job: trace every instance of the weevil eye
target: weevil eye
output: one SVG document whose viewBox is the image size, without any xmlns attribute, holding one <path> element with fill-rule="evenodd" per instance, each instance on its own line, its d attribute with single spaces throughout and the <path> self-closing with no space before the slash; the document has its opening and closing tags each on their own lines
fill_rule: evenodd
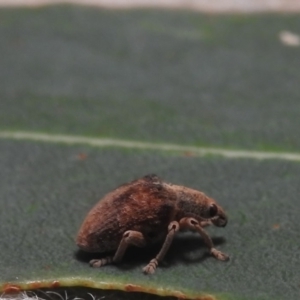
<svg viewBox="0 0 300 300">
<path fill-rule="evenodd" d="M 216 215 L 218 211 L 217 206 L 215 204 L 211 204 L 209 210 L 210 217 L 212 217 L 216 216 Z"/>
</svg>

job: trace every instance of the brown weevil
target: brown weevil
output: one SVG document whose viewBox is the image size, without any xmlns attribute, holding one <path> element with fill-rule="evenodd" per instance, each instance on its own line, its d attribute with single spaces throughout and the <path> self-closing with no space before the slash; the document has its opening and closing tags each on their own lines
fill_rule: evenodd
<svg viewBox="0 0 300 300">
<path fill-rule="evenodd" d="M 227 218 L 225 212 L 215 201 L 199 191 L 183 186 L 175 185 L 164 182 L 156 175 L 148 175 L 144 177 L 123 185 L 108 194 L 91 209 L 80 229 L 77 238 L 77 244 L 83 251 L 102 253 L 115 251 L 115 255 L 89 261 L 92 267 L 100 267 L 106 264 L 120 262 L 128 246 L 132 245 L 142 247 L 158 242 L 162 242 L 162 247 L 158 254 L 143 269 L 143 273 L 152 274 L 167 252 L 177 231 L 184 229 L 196 231 L 201 235 L 210 252 L 216 259 L 224 261 L 230 259 L 227 255 L 215 249 L 212 240 L 203 228 L 212 224 L 219 227 L 224 227 L 227 223 Z"/>
</svg>

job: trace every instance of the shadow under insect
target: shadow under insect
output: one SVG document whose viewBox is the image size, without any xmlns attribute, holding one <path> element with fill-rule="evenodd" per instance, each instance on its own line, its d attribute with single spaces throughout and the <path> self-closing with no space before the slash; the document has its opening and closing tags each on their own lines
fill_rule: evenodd
<svg viewBox="0 0 300 300">
<path fill-rule="evenodd" d="M 209 258 L 214 259 L 210 254 L 208 249 L 203 240 L 196 233 L 188 232 L 178 233 L 174 239 L 171 246 L 164 259 L 160 264 L 161 267 L 168 267 L 177 263 L 191 264 L 196 263 L 200 263 Z M 162 243 L 158 243 L 141 248 L 133 246 L 130 246 L 127 250 L 121 262 L 114 265 L 117 267 L 124 270 L 134 268 L 138 266 L 143 266 L 156 256 L 161 249 Z M 114 252 L 102 253 L 88 253 L 78 249 L 75 254 L 76 259 L 80 261 L 88 264 L 91 259 L 99 259 L 107 256 L 114 255 Z M 225 239 L 221 237 L 213 237 L 212 240 L 215 246 L 219 246 L 225 243 Z"/>
</svg>

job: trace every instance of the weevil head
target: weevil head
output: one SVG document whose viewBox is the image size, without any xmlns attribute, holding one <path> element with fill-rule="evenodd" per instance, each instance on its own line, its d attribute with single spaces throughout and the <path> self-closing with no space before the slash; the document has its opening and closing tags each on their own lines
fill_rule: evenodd
<svg viewBox="0 0 300 300">
<path fill-rule="evenodd" d="M 202 220 L 208 220 L 216 226 L 221 227 L 225 227 L 227 223 L 227 217 L 224 211 L 220 205 L 213 199 L 207 196 L 203 193 L 199 191 L 184 187 L 180 186 L 171 186 L 177 192 L 178 198 L 178 207 L 184 216 L 193 216 L 197 219 Z"/>
<path fill-rule="evenodd" d="M 215 226 L 220 227 L 225 227 L 227 224 L 228 220 L 226 215 L 222 207 L 213 199 L 200 192 L 198 193 L 194 199 L 195 199 L 198 207 L 198 210 L 195 209 L 196 214 L 197 212 L 198 217 L 202 219 L 202 218 L 210 220 Z"/>
<path fill-rule="evenodd" d="M 224 211 L 213 199 L 209 199 L 208 203 L 207 210 L 208 217 L 215 226 L 221 227 L 225 227 L 227 224 L 228 220 L 226 215 Z"/>
</svg>

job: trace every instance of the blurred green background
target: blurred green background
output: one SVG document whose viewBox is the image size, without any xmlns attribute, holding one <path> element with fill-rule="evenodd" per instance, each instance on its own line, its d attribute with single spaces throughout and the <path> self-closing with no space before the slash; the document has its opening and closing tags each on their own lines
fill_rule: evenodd
<svg viewBox="0 0 300 300">
<path fill-rule="evenodd" d="M 240 15 L 226 16 L 210 15 L 181 11 L 133 10 L 108 10 L 71 6 L 55 6 L 29 9 L 0 9 L 0 62 L 1 66 L 0 91 L 1 102 L 0 119 L 0 129 L 19 130 L 87 135 L 101 137 L 111 137 L 156 142 L 169 142 L 190 145 L 281 151 L 298 151 L 300 146 L 299 131 L 300 91 L 299 87 L 300 63 L 299 47 L 287 47 L 280 42 L 279 35 L 282 30 L 297 32 L 300 28 L 300 19 L 298 15 Z"/>
</svg>

